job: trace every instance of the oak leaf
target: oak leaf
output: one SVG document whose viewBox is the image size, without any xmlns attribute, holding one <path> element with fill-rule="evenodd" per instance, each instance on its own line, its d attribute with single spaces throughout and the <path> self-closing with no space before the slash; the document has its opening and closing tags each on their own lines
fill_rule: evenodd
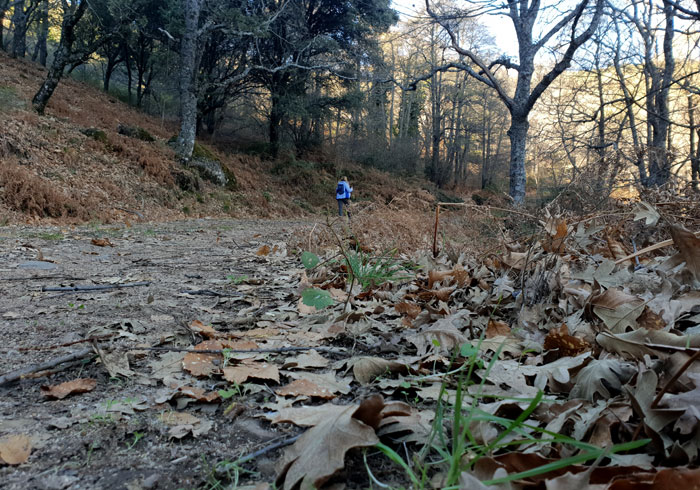
<svg viewBox="0 0 700 490">
<path fill-rule="evenodd" d="M 277 482 L 282 485 L 283 490 L 290 490 L 300 483 L 299 488 L 306 489 L 319 487 L 344 467 L 345 454 L 351 449 L 357 447 L 370 447 L 380 442 L 373 428 L 353 417 L 354 413 L 358 410 L 358 406 L 352 405 L 339 412 L 336 416 L 327 418 L 317 425 L 306 431 L 291 447 L 286 450 L 279 467 Z"/>
<path fill-rule="evenodd" d="M 62 399 L 72 394 L 76 394 L 88 392 L 94 390 L 97 384 L 96 379 L 88 378 L 82 378 L 55 385 L 49 386 L 45 385 L 40 388 L 42 395 L 54 399 Z"/>
</svg>

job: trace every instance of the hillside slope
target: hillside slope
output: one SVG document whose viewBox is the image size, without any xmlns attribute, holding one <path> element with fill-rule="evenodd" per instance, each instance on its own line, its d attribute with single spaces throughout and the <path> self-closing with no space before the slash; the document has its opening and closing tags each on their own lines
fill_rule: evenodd
<svg viewBox="0 0 700 490">
<path fill-rule="evenodd" d="M 86 84 L 67 78 L 63 80 L 50 102 L 45 117 L 40 117 L 32 111 L 30 101 L 43 79 L 44 68 L 28 61 L 12 59 L 0 51 L 0 190 L 0 224 L 16 223 L 110 221 L 134 218 L 137 212 L 146 220 L 159 221 L 203 216 L 288 218 L 309 215 L 335 206 L 333 195 L 336 179 L 341 174 L 348 174 L 360 199 L 384 202 L 411 186 L 385 174 L 350 164 L 323 162 L 315 163 L 287 158 L 275 162 L 262 160 L 255 156 L 213 150 L 225 167 L 236 176 L 236 188 L 227 189 L 208 183 L 178 163 L 167 141 L 178 131 L 175 123 L 149 116 Z M 119 125 L 145 129 L 155 141 L 145 141 L 118 133 Z M 418 191 L 418 181 L 412 187 Z"/>
</svg>

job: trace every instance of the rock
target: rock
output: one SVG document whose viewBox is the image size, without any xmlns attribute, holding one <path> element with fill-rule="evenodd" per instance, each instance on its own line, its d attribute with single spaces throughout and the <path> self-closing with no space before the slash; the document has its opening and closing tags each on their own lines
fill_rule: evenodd
<svg viewBox="0 0 700 490">
<path fill-rule="evenodd" d="M 137 126 L 133 126 L 135 127 L 119 124 L 117 129 L 118 133 L 126 136 L 148 142 L 152 142 L 156 140 L 148 131 L 143 128 Z"/>
<path fill-rule="evenodd" d="M 56 264 L 50 262 L 40 261 L 29 261 L 22 263 L 17 266 L 19 268 L 27 269 L 50 270 L 57 268 Z"/>
<path fill-rule="evenodd" d="M 194 157 L 187 161 L 186 165 L 197 170 L 200 173 L 201 177 L 214 183 L 221 186 L 227 186 L 228 180 L 220 163 L 214 160 L 198 157 Z"/>
</svg>

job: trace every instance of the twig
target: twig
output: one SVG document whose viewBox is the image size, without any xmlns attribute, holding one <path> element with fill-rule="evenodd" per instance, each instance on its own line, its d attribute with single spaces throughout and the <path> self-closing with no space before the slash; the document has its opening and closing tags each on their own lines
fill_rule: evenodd
<svg viewBox="0 0 700 490">
<path fill-rule="evenodd" d="M 348 354 L 345 350 L 334 349 L 326 347 L 290 347 L 272 348 L 250 349 L 203 349 L 199 350 L 190 348 L 164 347 L 124 347 L 128 350 L 151 351 L 178 352 L 205 354 L 243 353 L 273 353 L 296 352 L 301 352 L 311 350 L 341 355 Z"/>
<path fill-rule="evenodd" d="M 438 254 L 437 245 L 437 238 L 439 222 L 440 210 L 440 203 L 436 208 L 434 228 L 433 244 L 433 248 L 432 250 L 434 259 Z"/>
<path fill-rule="evenodd" d="M 133 283 L 129 283 L 106 285 L 81 285 L 65 287 L 54 287 L 42 286 L 41 292 L 51 292 L 55 291 L 64 292 L 83 291 L 102 290 L 117 289 L 142 286 L 149 286 L 151 282 L 135 282 Z"/>
<path fill-rule="evenodd" d="M 63 347 L 74 345 L 80 343 L 97 341 L 98 340 L 102 340 L 113 337 L 117 335 L 117 332 L 112 334 L 107 334 L 99 336 L 96 336 L 75 341 L 61 344 L 44 347 L 32 347 L 20 348 L 17 350 L 21 352 L 28 351 L 40 351 L 51 350 Z"/>
<path fill-rule="evenodd" d="M 680 377 L 693 363 L 700 358 L 700 350 L 697 350 L 681 367 L 674 375 L 663 387 L 654 399 L 650 405 L 650 408 L 656 408 L 663 396 L 668 390 Z"/>
<path fill-rule="evenodd" d="M 242 464 L 254 459 L 267 453 L 282 447 L 284 447 L 293 443 L 303 435 L 303 431 L 302 433 L 290 438 L 282 440 L 267 446 L 259 450 L 242 457 L 236 460 L 235 463 Z"/>
<path fill-rule="evenodd" d="M 672 239 L 669 239 L 650 246 L 642 249 L 632 254 L 622 258 L 615 261 L 615 264 L 619 264 L 643 254 L 671 245 L 674 243 Z M 694 234 L 696 237 L 700 237 L 700 231 Z"/>
<path fill-rule="evenodd" d="M 218 297 L 227 297 L 242 296 L 242 294 L 237 292 L 231 293 L 223 293 L 207 289 L 200 290 L 184 290 L 178 291 L 183 294 L 196 295 L 200 295 Z"/>
<path fill-rule="evenodd" d="M 486 208 L 490 210 L 495 210 L 523 216 L 531 219 L 537 221 L 540 219 L 531 214 L 515 210 L 516 209 L 510 209 L 484 205 L 479 206 L 479 205 L 468 203 L 459 203 L 439 202 L 436 204 L 440 207 L 450 206 L 467 207 L 477 209 L 481 209 Z"/>
<path fill-rule="evenodd" d="M 61 364 L 66 363 L 87 357 L 95 353 L 92 347 L 39 364 L 17 370 L 0 376 L 0 386 L 17 381 L 26 376 L 41 371 L 45 371 Z"/>
<path fill-rule="evenodd" d="M 55 276 L 46 276 L 24 277 L 0 278 L 0 281 L 28 281 L 39 280 L 52 279 L 75 280 L 86 280 L 86 277 L 77 277 L 57 275 Z"/>
</svg>

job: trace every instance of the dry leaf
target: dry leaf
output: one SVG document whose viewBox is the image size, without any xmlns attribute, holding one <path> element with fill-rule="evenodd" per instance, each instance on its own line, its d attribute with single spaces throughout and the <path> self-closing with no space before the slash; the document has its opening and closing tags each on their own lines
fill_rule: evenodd
<svg viewBox="0 0 700 490">
<path fill-rule="evenodd" d="M 671 234 L 675 245 L 686 264 L 686 266 L 693 275 L 696 280 L 700 282 L 700 238 L 681 226 L 677 225 L 671 225 Z"/>
<path fill-rule="evenodd" d="M 259 256 L 266 256 L 270 254 L 271 250 L 269 246 L 267 245 L 263 245 L 257 250 L 256 255 Z"/>
<path fill-rule="evenodd" d="M 488 325 L 485 334 L 485 338 L 492 338 L 498 336 L 509 336 L 511 332 L 510 327 L 506 323 L 499 321 L 489 319 Z"/>
<path fill-rule="evenodd" d="M 58 399 L 63 399 L 69 395 L 88 392 L 94 390 L 97 384 L 96 379 L 88 378 L 82 378 L 51 386 L 44 385 L 40 388 L 42 395 L 43 395 L 49 398 Z"/>
<path fill-rule="evenodd" d="M 637 323 L 639 327 L 651 330 L 660 330 L 664 329 L 667 325 L 662 316 L 658 314 L 653 311 L 647 306 L 642 313 L 637 319 Z"/>
<path fill-rule="evenodd" d="M 445 302 L 449 301 L 451 294 L 455 291 L 455 287 L 447 287 L 436 290 L 425 291 L 418 293 L 418 298 L 424 301 L 430 301 L 434 299 Z"/>
<path fill-rule="evenodd" d="M 93 239 L 92 238 L 91 243 L 96 246 L 103 247 L 109 246 L 110 247 L 114 247 L 114 245 L 110 242 L 108 238 L 102 238 L 100 239 Z"/>
<path fill-rule="evenodd" d="M 271 380 L 279 383 L 280 381 L 278 368 L 274 364 L 267 362 L 260 362 L 247 360 L 233 366 L 225 367 L 223 370 L 225 379 L 230 382 L 238 384 L 242 384 L 251 378 L 258 379 Z"/>
<path fill-rule="evenodd" d="M 219 371 L 219 366 L 223 361 L 223 355 L 211 353 L 201 353 L 188 352 L 183 359 L 183 366 L 185 370 L 198 377 L 205 377 Z M 219 341 L 208 340 L 198 344 L 193 348 L 196 350 L 220 350 L 224 348 Z"/>
<path fill-rule="evenodd" d="M 405 364 L 397 361 L 389 360 L 377 357 L 362 357 L 353 361 L 353 373 L 355 378 L 360 384 L 365 385 L 369 384 L 375 378 L 380 375 L 394 372 L 405 371 L 407 368 Z"/>
<path fill-rule="evenodd" d="M 396 312 L 400 314 L 404 314 L 410 318 L 414 319 L 422 312 L 421 307 L 415 304 L 406 302 L 402 302 L 394 305 Z"/>
<path fill-rule="evenodd" d="M 211 338 L 215 338 L 221 335 L 221 333 L 216 331 L 213 327 L 209 325 L 205 325 L 205 324 L 198 320 L 193 320 L 190 325 L 190 329 L 196 333 L 200 333 L 203 337 L 211 339 Z"/>
<path fill-rule="evenodd" d="M 335 394 L 327 388 L 321 388 L 316 384 L 306 379 L 297 379 L 285 386 L 278 389 L 276 394 L 283 396 L 309 396 L 327 399 L 335 398 Z"/>
<path fill-rule="evenodd" d="M 32 447 L 29 437 L 23 434 L 16 434 L 14 435 L 8 435 L 0 438 L 0 461 L 10 465 L 18 465 L 26 462 L 30 455 Z"/>
<path fill-rule="evenodd" d="M 203 388 L 188 386 L 185 386 L 178 388 L 178 392 L 186 396 L 194 399 L 201 402 L 209 403 L 215 401 L 220 401 L 221 397 L 217 392 L 212 392 L 206 393 L 206 390 Z"/>
<path fill-rule="evenodd" d="M 570 335 L 566 323 L 557 328 L 552 328 L 545 338 L 543 346 L 545 350 L 557 350 L 558 357 L 567 356 L 575 356 L 591 349 L 590 344 L 585 340 Z"/>
<path fill-rule="evenodd" d="M 278 478 L 278 484 L 283 483 L 283 490 L 290 490 L 300 483 L 299 488 L 306 489 L 319 487 L 335 473 L 343 468 L 345 455 L 348 450 L 357 447 L 371 447 L 380 441 L 371 427 L 353 417 L 358 408 L 355 404 L 347 408 L 334 417 L 329 417 L 319 424 L 306 431 L 295 444 L 286 450 L 279 467 Z"/>
<path fill-rule="evenodd" d="M 311 351 L 292 358 L 287 358 L 283 367 L 286 368 L 305 369 L 312 368 L 323 368 L 328 366 L 329 361 L 315 350 L 311 350 Z"/>
<path fill-rule="evenodd" d="M 637 327 L 636 321 L 644 309 L 646 303 L 641 298 L 626 293 L 618 289 L 612 288 L 593 298 L 591 302 L 594 312 L 605 324 L 613 333 L 623 333 L 629 328 L 633 329 Z"/>
</svg>

